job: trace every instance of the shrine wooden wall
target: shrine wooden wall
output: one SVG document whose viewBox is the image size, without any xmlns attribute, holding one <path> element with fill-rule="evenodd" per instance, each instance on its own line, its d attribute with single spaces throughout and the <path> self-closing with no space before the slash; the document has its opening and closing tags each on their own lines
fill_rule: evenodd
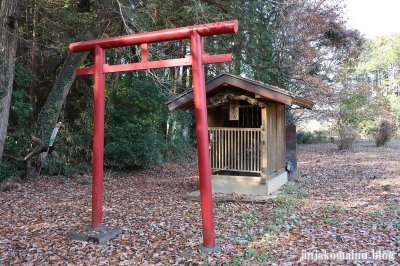
<svg viewBox="0 0 400 266">
<path fill-rule="evenodd" d="M 286 163 L 286 134 L 285 105 L 278 103 L 269 103 L 270 106 L 267 109 L 267 175 L 269 175 L 280 170 L 285 167 Z"/>
<path fill-rule="evenodd" d="M 277 173 L 283 169 L 285 169 L 286 163 L 286 130 L 285 109 L 285 105 L 277 102 L 269 102 L 263 113 L 261 110 L 262 108 L 257 107 L 249 108 L 240 108 L 239 119 L 238 121 L 229 120 L 229 108 L 225 107 L 208 108 L 208 123 L 209 127 L 223 127 L 246 128 L 259 128 L 264 123 L 263 129 L 264 133 L 265 144 L 260 143 L 258 147 L 264 151 L 262 156 L 264 161 L 263 167 L 266 167 L 265 177 L 274 173 Z M 265 119 L 261 118 L 264 114 Z"/>
</svg>

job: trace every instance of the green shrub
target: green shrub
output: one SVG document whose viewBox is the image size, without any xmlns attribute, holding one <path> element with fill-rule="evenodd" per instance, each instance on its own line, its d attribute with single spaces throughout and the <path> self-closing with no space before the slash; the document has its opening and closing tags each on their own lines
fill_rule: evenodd
<svg viewBox="0 0 400 266">
<path fill-rule="evenodd" d="M 139 80 L 132 75 L 125 75 L 117 92 L 113 94 L 107 107 L 106 124 L 105 161 L 107 166 L 122 169 L 127 169 L 131 167 L 142 166 L 162 162 L 162 150 L 164 149 L 163 136 L 165 129 L 165 121 L 167 120 L 168 110 L 165 104 L 165 99 L 157 89 L 154 83 Z"/>
<path fill-rule="evenodd" d="M 2 182 L 9 179 L 14 177 L 18 175 L 18 172 L 15 166 L 11 163 L 5 163 L 3 158 L 3 162 L 4 163 L 0 164 L 0 182 Z"/>
<path fill-rule="evenodd" d="M 323 143 L 327 143 L 331 142 L 330 138 L 328 137 L 326 132 L 322 131 L 309 132 L 299 131 L 296 135 L 298 145 L 299 144 L 312 144 Z"/>
<path fill-rule="evenodd" d="M 105 167 L 113 170 L 126 171 L 139 167 L 144 167 L 164 161 L 175 161 L 187 158 L 193 151 L 193 138 L 192 134 L 193 113 L 186 111 L 169 111 L 165 103 L 166 99 L 153 82 L 139 79 L 135 74 L 130 72 L 122 75 L 117 89 L 107 89 L 106 102 L 104 161 Z M 77 94 L 75 98 L 70 99 L 68 108 L 78 110 L 72 115 L 63 120 L 64 124 L 59 134 L 57 148 L 66 166 L 62 168 L 59 162 L 47 162 L 47 168 L 51 168 L 51 172 L 58 173 L 69 173 L 74 168 L 90 170 L 92 166 L 93 140 L 93 94 Z M 168 123 L 172 129 L 167 133 Z M 111 82 L 106 88 L 113 87 Z"/>
<path fill-rule="evenodd" d="M 80 165 L 76 165 L 72 166 L 67 163 L 63 160 L 56 158 L 51 155 L 47 155 L 43 166 L 41 170 L 41 174 L 49 176 L 53 176 L 62 175 L 70 178 L 74 178 L 82 167 Z"/>
<path fill-rule="evenodd" d="M 25 65 L 21 62 L 17 61 L 15 66 L 14 87 L 12 94 L 9 120 L 8 121 L 7 136 L 5 141 L 4 154 L 10 155 L 18 158 L 22 158 L 28 154 L 32 149 L 32 145 L 26 132 L 29 126 L 29 113 L 31 110 L 31 106 L 29 103 L 29 95 L 26 91 L 30 84 L 35 78 L 29 67 Z M 18 176 L 24 165 L 11 159 L 3 157 L 2 165 L 0 163 L 0 182 Z"/>
<path fill-rule="evenodd" d="M 312 134 L 309 132 L 298 131 L 296 135 L 298 145 L 299 144 L 307 144 L 311 143 Z"/>
<path fill-rule="evenodd" d="M 115 127 L 109 130 L 109 134 L 113 135 L 109 137 L 110 141 L 105 145 L 105 150 L 106 166 L 115 167 L 119 169 L 128 169 L 132 167 L 143 166 L 148 166 L 149 164 L 160 163 L 162 162 L 161 150 L 163 149 L 163 143 L 153 128 L 144 127 L 128 123 L 121 124 L 121 127 Z"/>
<path fill-rule="evenodd" d="M 196 157 L 196 152 L 194 143 L 195 135 L 195 131 L 192 125 L 194 121 L 194 113 L 191 111 L 176 110 L 171 112 L 169 117 L 168 124 L 168 129 L 166 139 L 165 147 L 162 153 L 166 161 L 179 161 L 183 159 L 185 160 L 189 159 L 190 161 Z"/>
<path fill-rule="evenodd" d="M 59 152 L 66 164 L 73 165 L 74 167 L 83 168 L 87 167 L 89 170 L 91 167 L 93 148 L 93 97 L 85 100 L 79 108 L 79 114 L 76 115 L 76 118 L 71 119 L 72 121 L 65 120 L 58 134 L 56 142 L 59 150 Z"/>
<path fill-rule="evenodd" d="M 26 156 L 31 150 L 31 142 L 28 136 L 25 132 L 29 127 L 29 114 L 31 110 L 31 106 L 29 102 L 30 95 L 26 92 L 26 88 L 29 87 L 30 82 L 34 80 L 35 76 L 31 73 L 30 68 L 18 61 L 15 66 L 14 89 L 12 93 L 10 112 L 8 123 L 7 134 L 4 153 L 10 155 L 20 158 Z"/>
</svg>

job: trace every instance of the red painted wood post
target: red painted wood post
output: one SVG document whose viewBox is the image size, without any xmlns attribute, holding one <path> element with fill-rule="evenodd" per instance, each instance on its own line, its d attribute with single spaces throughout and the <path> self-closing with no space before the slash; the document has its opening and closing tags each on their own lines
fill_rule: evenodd
<svg viewBox="0 0 400 266">
<path fill-rule="evenodd" d="M 102 227 L 102 203 L 103 181 L 104 144 L 104 127 L 105 105 L 105 75 L 103 71 L 103 67 L 105 62 L 105 50 L 98 45 L 96 45 L 94 50 L 95 54 L 94 93 L 94 121 L 93 144 L 93 166 L 92 189 L 92 229 L 94 230 Z"/>
<path fill-rule="evenodd" d="M 200 194 L 202 215 L 203 237 L 203 246 L 206 248 L 213 248 L 216 246 L 215 242 L 214 219 L 212 195 L 211 172 L 209 153 L 208 126 L 207 117 L 207 111 L 205 85 L 205 77 L 202 56 L 203 50 L 202 37 L 195 31 L 193 31 L 191 37 L 192 72 L 193 76 L 193 82 L 194 100 L 196 124 L 197 145 L 198 151 L 199 176 L 200 186 Z"/>
</svg>

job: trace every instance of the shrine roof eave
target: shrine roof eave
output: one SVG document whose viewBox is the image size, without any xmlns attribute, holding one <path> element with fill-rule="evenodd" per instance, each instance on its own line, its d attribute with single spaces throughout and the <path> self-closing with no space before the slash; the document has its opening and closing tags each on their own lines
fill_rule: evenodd
<svg viewBox="0 0 400 266">
<path fill-rule="evenodd" d="M 295 105 L 312 110 L 314 103 L 298 96 L 290 92 L 277 87 L 250 79 L 230 74 L 223 73 L 206 82 L 206 96 L 212 96 L 221 91 L 229 88 L 237 90 L 249 95 L 252 94 L 267 101 L 279 102 L 288 105 Z M 194 109 L 194 99 L 193 88 L 166 103 L 170 110 L 179 109 Z"/>
</svg>

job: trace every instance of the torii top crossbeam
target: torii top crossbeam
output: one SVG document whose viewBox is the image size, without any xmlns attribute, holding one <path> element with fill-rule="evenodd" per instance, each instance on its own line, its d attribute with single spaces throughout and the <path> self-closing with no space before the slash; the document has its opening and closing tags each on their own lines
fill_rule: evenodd
<svg viewBox="0 0 400 266">
<path fill-rule="evenodd" d="M 215 248 L 214 217 L 213 211 L 211 181 L 211 170 L 210 165 L 207 114 L 205 88 L 204 64 L 227 62 L 232 60 L 232 54 L 210 55 L 203 54 L 203 48 L 202 37 L 232 33 L 238 32 L 238 20 L 228 21 L 150 32 L 79 42 L 70 44 L 70 51 L 77 52 L 94 51 L 95 56 L 94 65 L 88 68 L 76 69 L 77 75 L 94 74 L 94 119 L 93 154 L 92 201 L 92 223 L 90 229 L 97 230 L 102 227 L 102 200 L 103 178 L 104 148 L 105 81 L 105 73 L 148 69 L 188 65 L 192 65 L 194 99 L 196 122 L 196 128 L 198 155 L 203 234 L 203 248 Z M 182 39 L 191 39 L 191 55 L 185 58 L 156 61 L 148 61 L 148 44 Z M 141 51 L 142 55 L 141 62 L 137 63 L 118 65 L 105 65 L 105 50 L 124 46 L 141 45 Z"/>
<path fill-rule="evenodd" d="M 168 29 L 151 32 L 141 33 L 123 36 L 106 38 L 81 42 L 73 43 L 69 46 L 72 52 L 78 52 L 93 51 L 96 45 L 100 46 L 102 49 L 107 49 L 141 44 L 144 43 L 152 43 L 161 42 L 184 39 L 190 39 L 193 32 L 195 32 L 203 37 L 237 32 L 238 28 L 238 23 L 237 19 L 232 21 L 229 21 L 198 25 L 172 29 Z"/>
</svg>

